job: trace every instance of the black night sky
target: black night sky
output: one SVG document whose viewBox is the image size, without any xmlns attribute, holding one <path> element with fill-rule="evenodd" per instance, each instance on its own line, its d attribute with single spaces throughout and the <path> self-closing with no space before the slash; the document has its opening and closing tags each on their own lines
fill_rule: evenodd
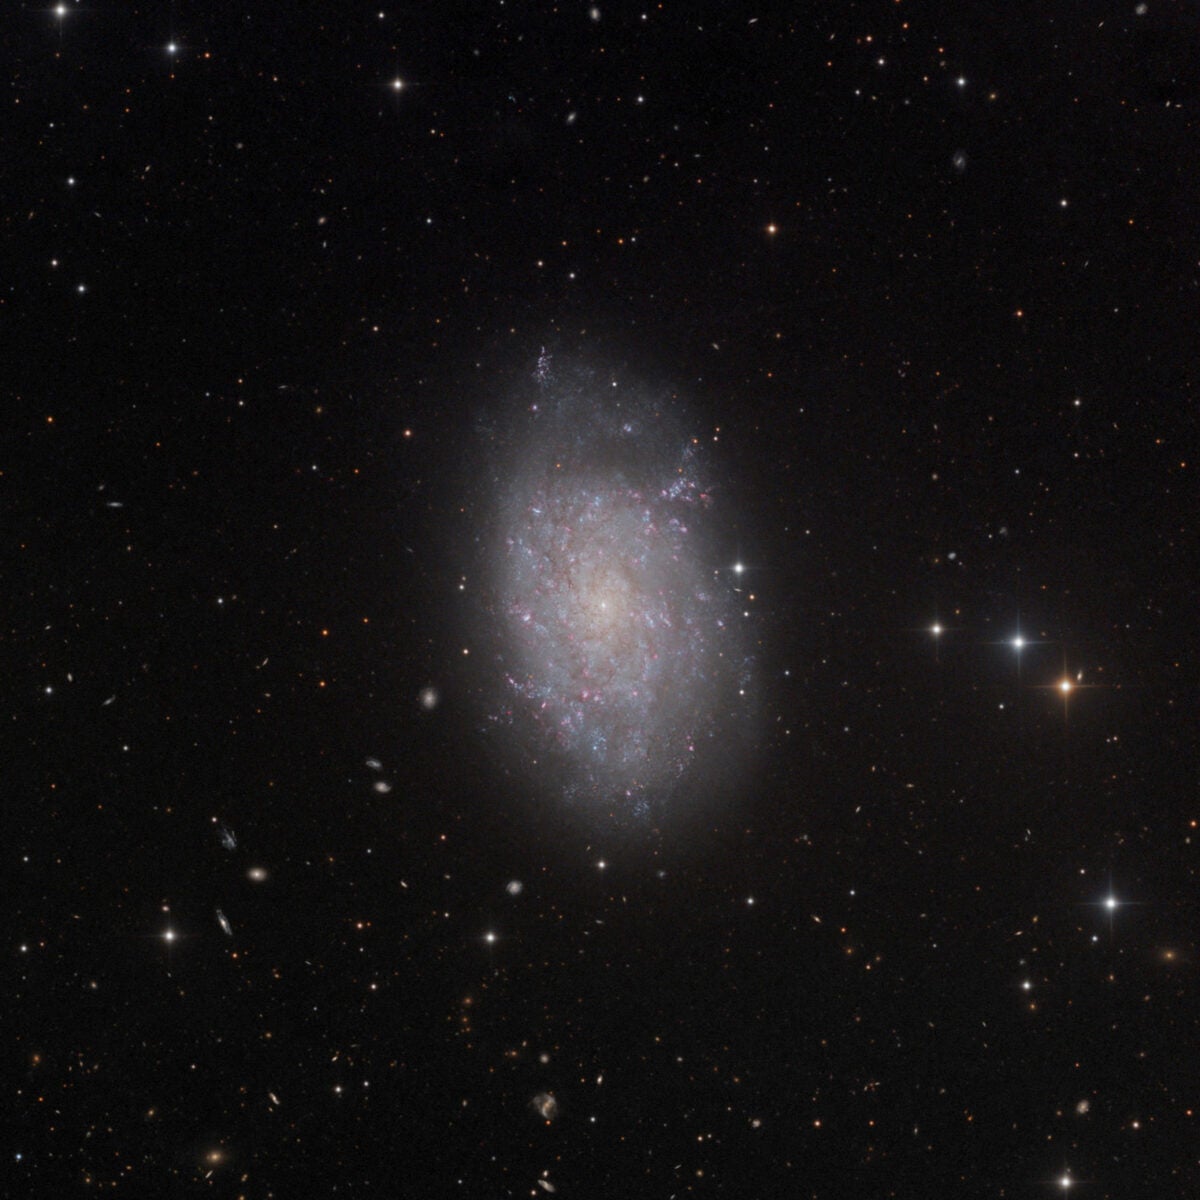
<svg viewBox="0 0 1200 1200">
<path fill-rule="evenodd" d="M 2 228 L 4 639 L 10 1196 L 710 1197 L 1186 1197 L 1200 1194 L 1199 559 L 1200 33 L 1187 3 L 727 3 L 137 4 L 68 1 L 7 12 Z"/>
</svg>

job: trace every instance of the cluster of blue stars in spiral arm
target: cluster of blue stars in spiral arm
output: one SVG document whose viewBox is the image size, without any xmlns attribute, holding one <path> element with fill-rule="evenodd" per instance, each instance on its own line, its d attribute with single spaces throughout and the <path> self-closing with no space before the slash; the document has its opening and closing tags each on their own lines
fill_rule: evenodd
<svg viewBox="0 0 1200 1200">
<path fill-rule="evenodd" d="M 582 372 L 565 381 L 543 355 L 535 375 L 539 390 L 522 414 L 513 460 L 498 474 L 497 525 L 490 552 L 500 686 L 493 714 L 535 778 L 567 797 L 609 803 L 631 814 L 645 812 L 718 747 L 746 691 L 749 666 L 733 607 L 734 591 L 717 557 L 710 527 L 714 500 L 701 477 L 699 439 L 685 436 L 663 405 Z"/>
</svg>

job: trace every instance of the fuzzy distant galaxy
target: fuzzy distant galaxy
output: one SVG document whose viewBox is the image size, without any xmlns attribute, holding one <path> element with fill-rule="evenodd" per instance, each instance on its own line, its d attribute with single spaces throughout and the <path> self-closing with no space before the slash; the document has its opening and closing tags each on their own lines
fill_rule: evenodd
<svg viewBox="0 0 1200 1200">
<path fill-rule="evenodd" d="M 567 798 L 600 802 L 627 814 L 645 813 L 700 765 L 713 762 L 745 714 L 751 665 L 739 620 L 735 578 L 720 549 L 715 496 L 703 473 L 704 441 L 686 430 L 672 400 L 651 397 L 594 372 L 560 371 L 542 356 L 532 384 L 489 476 L 495 494 L 483 500 L 493 518 L 485 551 L 492 642 L 489 722 L 527 776 Z"/>
</svg>

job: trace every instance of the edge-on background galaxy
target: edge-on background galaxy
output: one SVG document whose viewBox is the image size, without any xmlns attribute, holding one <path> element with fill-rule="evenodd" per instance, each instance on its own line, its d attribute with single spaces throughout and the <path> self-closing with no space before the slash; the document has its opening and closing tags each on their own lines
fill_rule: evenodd
<svg viewBox="0 0 1200 1200">
<path fill-rule="evenodd" d="M 487 600 L 481 633 L 490 646 L 486 684 L 487 725 L 502 759 L 540 792 L 606 807 L 617 815 L 646 816 L 688 783 L 712 782 L 738 755 L 749 700 L 750 664 L 742 631 L 731 558 L 720 552 L 713 495 L 702 473 L 703 439 L 686 433 L 667 402 L 595 373 L 559 367 L 542 354 L 527 396 L 517 401 L 505 436 L 498 438 L 480 510 L 489 517 L 482 544 Z"/>
</svg>

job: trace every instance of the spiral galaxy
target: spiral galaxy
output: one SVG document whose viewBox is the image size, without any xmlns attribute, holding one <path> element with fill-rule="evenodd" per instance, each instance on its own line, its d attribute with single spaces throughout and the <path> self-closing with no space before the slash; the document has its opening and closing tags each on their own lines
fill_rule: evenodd
<svg viewBox="0 0 1200 1200">
<path fill-rule="evenodd" d="M 570 797 L 610 803 L 623 811 L 643 812 L 710 752 L 726 715 L 733 717 L 745 688 L 748 664 L 734 615 L 732 585 L 715 549 L 709 525 L 713 498 L 700 474 L 700 439 L 685 436 L 665 407 L 589 375 L 566 383 L 546 369 L 539 363 L 540 388 L 521 416 L 510 461 L 497 473 L 496 530 L 489 550 L 499 681 L 493 715 L 534 777 Z"/>
</svg>

